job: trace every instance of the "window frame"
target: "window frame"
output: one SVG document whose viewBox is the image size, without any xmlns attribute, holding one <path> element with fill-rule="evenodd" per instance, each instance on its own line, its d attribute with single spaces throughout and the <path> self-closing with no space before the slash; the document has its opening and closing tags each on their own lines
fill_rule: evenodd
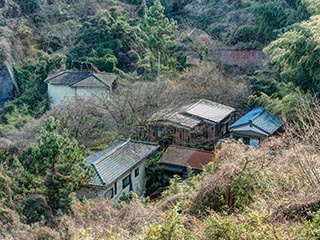
<svg viewBox="0 0 320 240">
<path fill-rule="evenodd" d="M 130 185 L 131 181 L 130 175 L 126 176 L 126 177 L 122 179 L 122 189 L 124 189 L 128 186 Z M 128 181 L 126 184 L 125 180 L 128 179 L 127 181 Z"/>
<path fill-rule="evenodd" d="M 112 199 L 114 197 L 114 193 L 113 188 L 111 188 L 104 193 L 104 198 L 107 199 Z M 106 197 L 107 193 L 108 193 L 111 192 L 111 196 L 110 197 Z"/>
<path fill-rule="evenodd" d="M 135 177 L 138 177 L 140 175 L 140 171 L 139 167 L 137 167 L 134 172 Z"/>
</svg>

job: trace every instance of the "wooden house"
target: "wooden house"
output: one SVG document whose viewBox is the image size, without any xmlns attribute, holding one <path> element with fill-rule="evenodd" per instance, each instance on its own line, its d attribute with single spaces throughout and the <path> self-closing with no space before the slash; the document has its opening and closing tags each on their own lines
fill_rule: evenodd
<svg viewBox="0 0 320 240">
<path fill-rule="evenodd" d="M 158 142 L 163 147 L 173 144 L 183 146 L 212 149 L 214 145 L 214 142 L 224 136 L 227 132 L 229 124 L 231 123 L 233 114 L 235 110 L 234 108 L 204 99 L 194 102 L 196 103 L 180 106 L 168 107 L 153 114 L 149 120 L 149 140 L 152 142 Z"/>
</svg>

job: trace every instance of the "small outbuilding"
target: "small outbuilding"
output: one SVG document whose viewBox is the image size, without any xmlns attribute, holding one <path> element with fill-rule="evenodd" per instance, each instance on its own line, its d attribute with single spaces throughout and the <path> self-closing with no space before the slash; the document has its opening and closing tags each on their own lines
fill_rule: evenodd
<svg viewBox="0 0 320 240">
<path fill-rule="evenodd" d="M 45 81 L 48 85 L 48 91 L 49 99 L 51 104 L 58 104 L 65 100 L 70 100 L 74 98 L 98 97 L 102 98 L 106 98 L 111 91 L 115 89 L 117 85 L 116 81 L 117 79 L 117 75 L 110 73 L 95 73 L 87 70 L 83 71 L 77 70 L 78 71 L 71 70 L 63 71 L 55 75 L 48 77 Z"/>
<path fill-rule="evenodd" d="M 172 145 L 167 148 L 163 155 L 161 159 L 161 168 L 166 178 L 170 178 L 174 175 L 179 175 L 183 178 L 187 178 L 188 168 L 190 168 L 194 173 L 198 173 L 202 171 L 204 166 L 213 161 L 213 152 L 209 151 L 205 151 L 196 149 L 179 146 L 174 146 Z"/>
<path fill-rule="evenodd" d="M 236 139 L 242 139 L 244 143 L 255 147 L 259 147 L 261 141 L 262 141 L 273 134 L 282 127 L 282 121 L 277 117 L 260 106 L 255 108 L 243 116 L 229 127 L 229 132 L 230 130 L 232 136 Z"/>
<path fill-rule="evenodd" d="M 86 158 L 88 167 L 93 169 L 94 173 L 94 177 L 89 184 L 90 187 L 81 189 L 77 194 L 79 198 L 87 197 L 90 198 L 103 198 L 110 199 L 111 203 L 112 204 L 116 203 L 123 194 L 126 194 L 132 191 L 142 195 L 145 190 L 146 180 L 145 175 L 145 170 L 148 164 L 148 157 L 160 147 L 156 144 L 147 142 L 132 140 L 120 140 L 110 145 L 107 149 L 105 149 Z"/>
</svg>

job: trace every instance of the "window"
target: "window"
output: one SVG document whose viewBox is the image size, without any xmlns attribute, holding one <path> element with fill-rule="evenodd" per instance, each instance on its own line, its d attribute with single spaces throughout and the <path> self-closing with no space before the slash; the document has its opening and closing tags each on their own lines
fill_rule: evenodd
<svg viewBox="0 0 320 240">
<path fill-rule="evenodd" d="M 136 169 L 135 170 L 135 177 L 139 176 L 139 168 L 138 168 Z"/>
<path fill-rule="evenodd" d="M 122 189 L 126 188 L 130 183 L 130 175 L 126 177 L 122 180 Z"/>
<path fill-rule="evenodd" d="M 117 195 L 117 180 L 114 185 L 115 193 L 113 194 Z"/>
<path fill-rule="evenodd" d="M 113 189 L 112 188 L 110 189 L 107 191 L 106 191 L 104 195 L 106 199 L 111 199 L 113 196 Z"/>
</svg>

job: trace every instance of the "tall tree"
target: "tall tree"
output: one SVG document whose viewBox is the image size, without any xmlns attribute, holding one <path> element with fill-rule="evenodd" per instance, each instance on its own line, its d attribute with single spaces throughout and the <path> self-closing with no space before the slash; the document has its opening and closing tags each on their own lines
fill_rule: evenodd
<svg viewBox="0 0 320 240">
<path fill-rule="evenodd" d="M 152 69 L 159 52 L 162 56 L 165 64 L 169 64 L 170 50 L 174 45 L 174 40 L 177 34 L 178 28 L 177 24 L 175 20 L 169 19 L 165 16 L 164 12 L 165 8 L 161 4 L 160 0 L 155 0 L 154 4 L 149 8 L 147 10 L 144 16 L 144 20 L 142 26 L 145 35 L 144 38 L 146 42 L 147 46 L 151 51 L 151 60 L 150 58 L 151 67 Z"/>
<path fill-rule="evenodd" d="M 32 153 L 33 155 L 30 160 L 34 164 L 31 166 L 27 166 L 26 170 L 31 169 L 29 168 L 35 169 L 34 174 L 43 177 L 44 189 L 44 195 L 46 196 L 48 204 L 51 208 L 54 215 L 60 212 L 67 213 L 71 210 L 71 207 L 73 196 L 71 195 L 83 185 L 87 184 L 91 176 L 89 172 L 85 170 L 86 163 L 83 152 L 76 141 L 72 139 L 70 140 L 68 135 L 65 131 L 62 135 L 58 132 L 59 122 L 53 118 L 51 116 L 45 123 L 41 131 L 41 135 L 38 144 Z"/>
</svg>

